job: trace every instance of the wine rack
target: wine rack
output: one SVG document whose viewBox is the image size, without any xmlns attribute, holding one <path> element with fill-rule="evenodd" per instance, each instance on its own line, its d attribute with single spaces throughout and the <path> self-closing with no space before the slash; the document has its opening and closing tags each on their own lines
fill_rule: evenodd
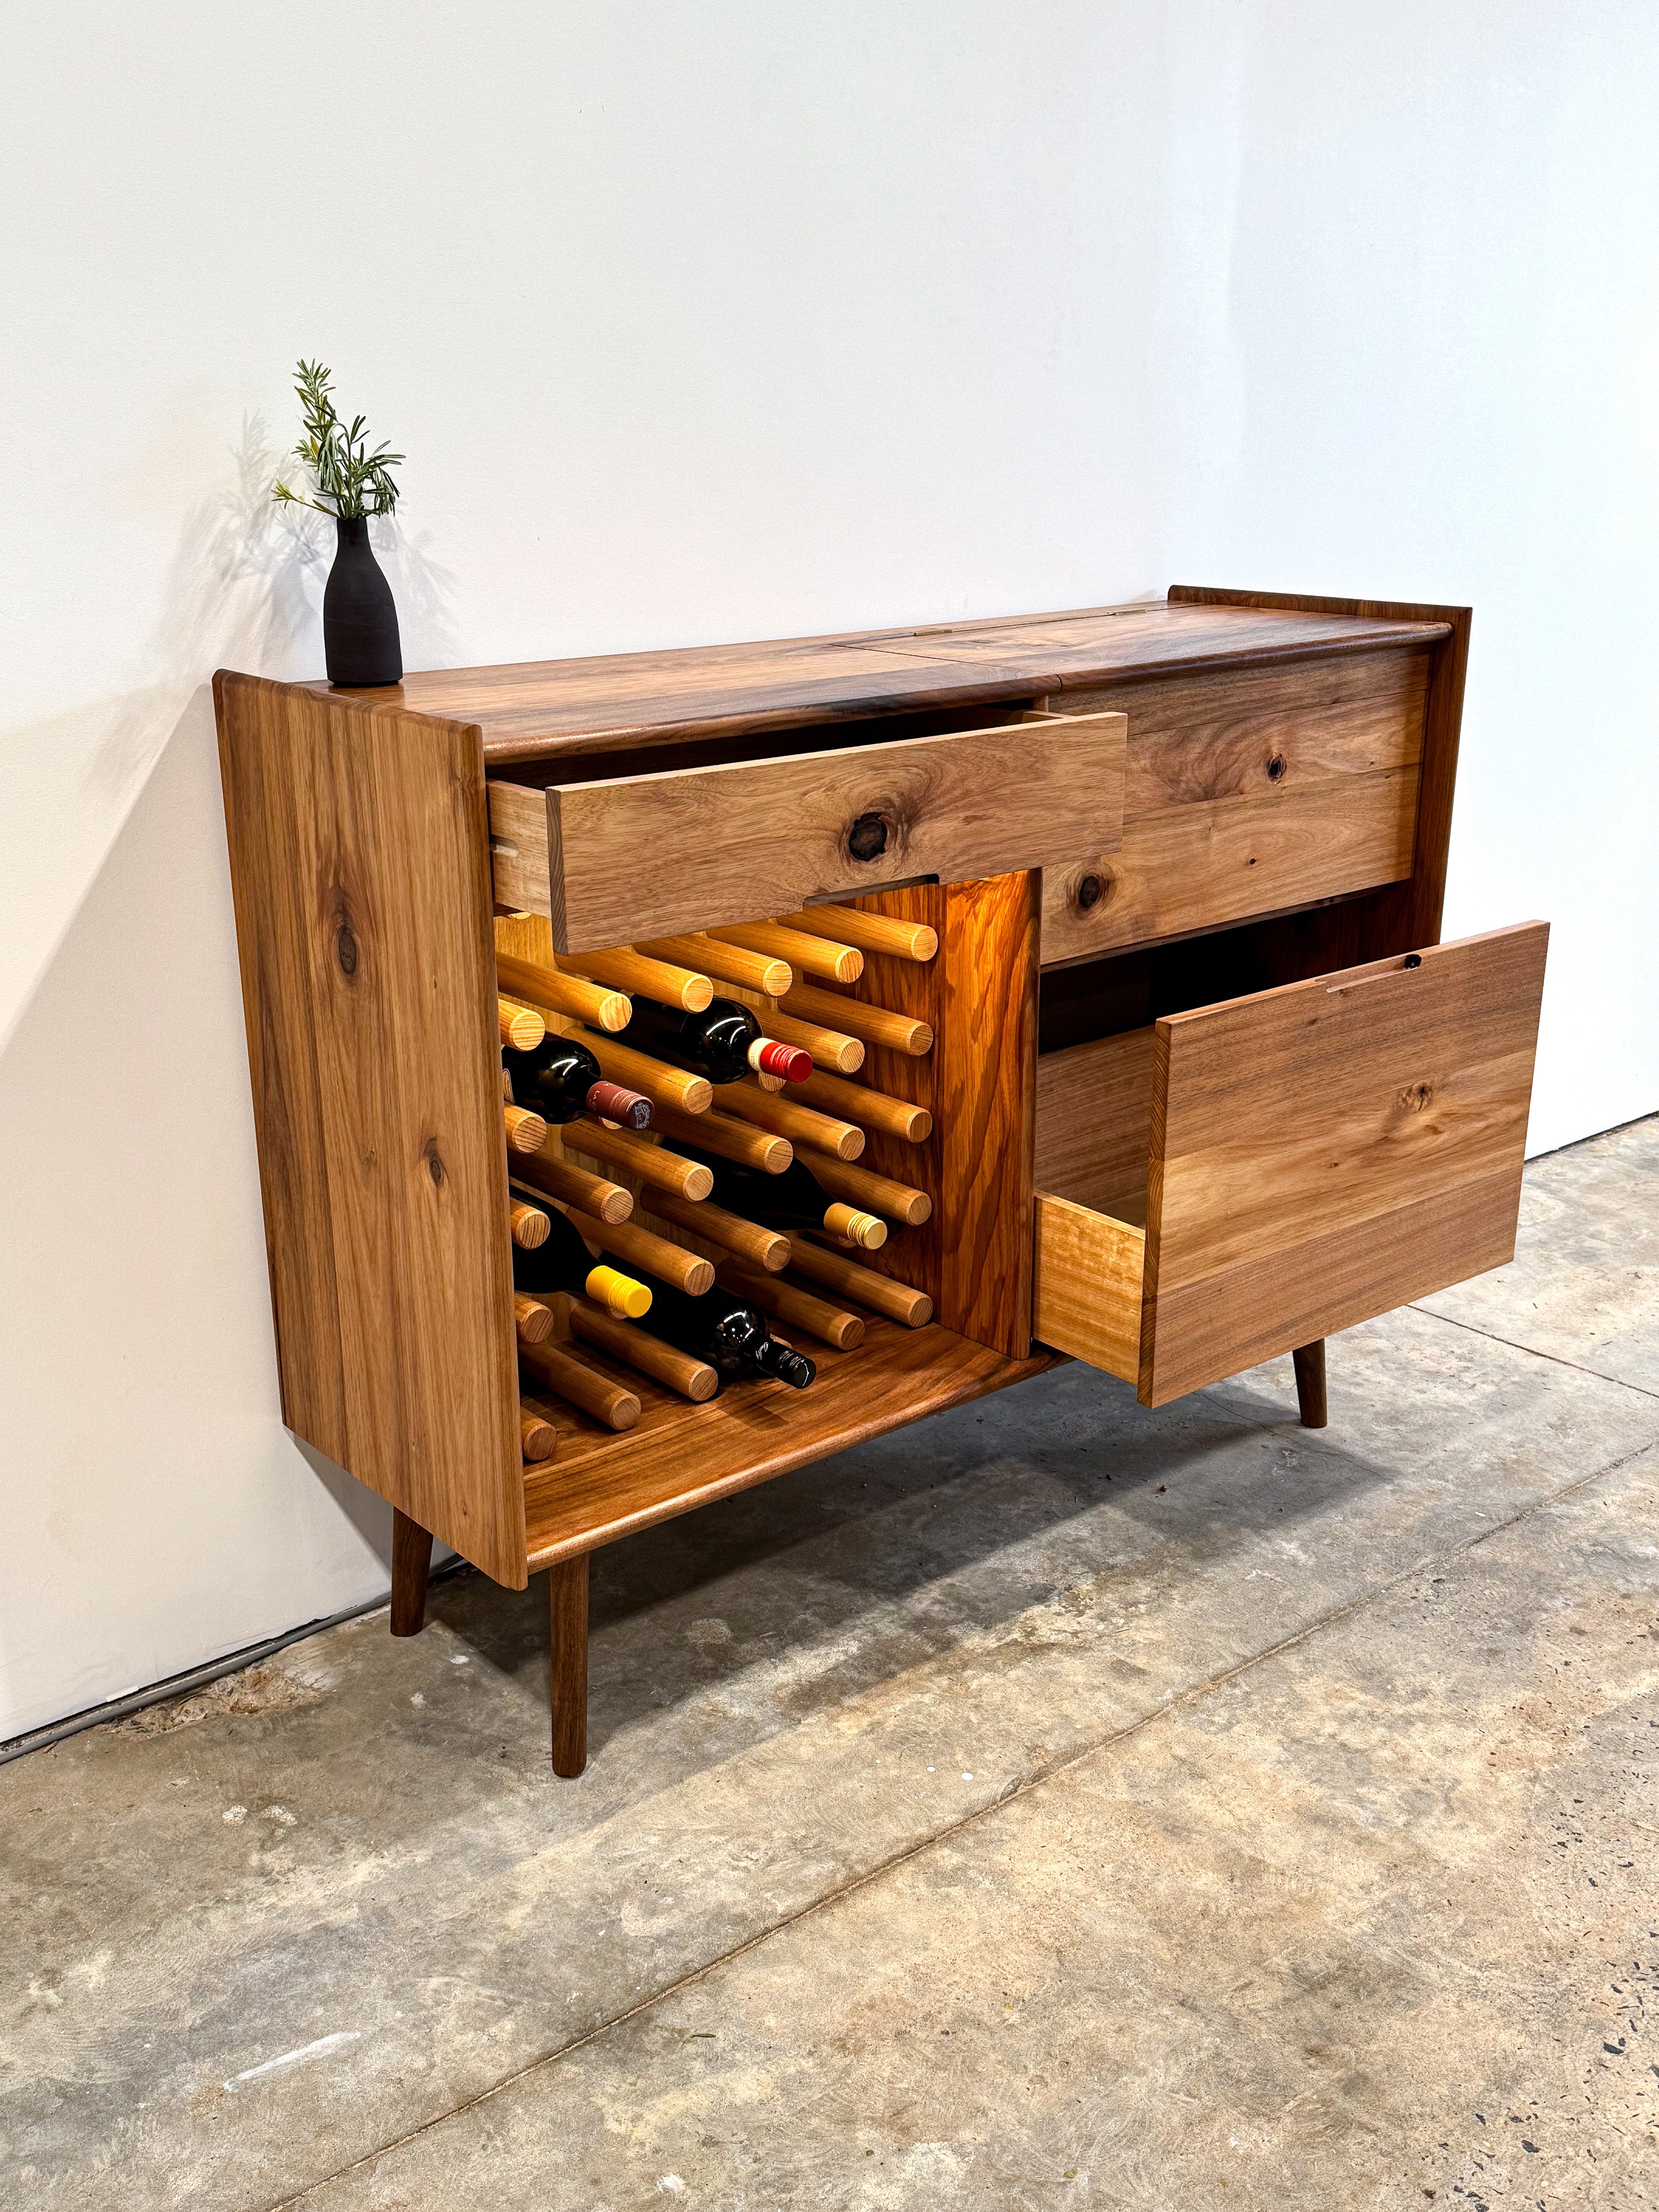
<svg viewBox="0 0 1659 2212">
<path fill-rule="evenodd" d="M 796 919 L 792 951 L 821 969 L 804 1000 L 805 970 L 771 950 L 790 933 L 768 918 L 652 948 L 612 947 L 568 963 L 619 984 L 634 962 L 674 952 L 674 974 L 631 972 L 667 990 L 691 959 L 715 960 L 713 989 L 755 1007 L 763 1032 L 812 1042 L 853 1070 L 769 1091 L 754 1082 L 702 1088 L 696 1113 L 659 1109 L 649 1136 L 628 1143 L 586 1116 L 550 1134 L 519 1194 L 544 1191 L 568 1208 L 593 1250 L 663 1275 L 663 1248 L 708 1261 L 724 1287 L 769 1313 L 775 1334 L 811 1352 L 819 1373 L 803 1393 L 769 1380 L 732 1380 L 696 1398 L 634 1364 L 653 1344 L 648 1315 L 632 1334 L 596 1331 L 583 1303 L 560 1292 L 548 1299 L 571 1357 L 634 1401 L 622 1431 L 592 1411 L 542 1399 L 538 1408 L 558 1436 L 548 1463 L 526 1468 L 526 1548 L 532 1569 L 586 1542 L 606 1510 L 634 1527 L 675 1505 L 688 1486 L 714 1496 L 821 1455 L 826 1434 L 841 1438 L 871 1379 L 896 1363 L 907 1382 L 951 1397 L 1037 1366 L 1030 1352 L 1030 1098 L 1035 1075 L 1039 879 L 1030 872 L 957 885 L 917 884 Z M 831 1196 L 867 1211 L 886 1234 L 873 1248 L 771 1231 L 696 1196 L 667 1189 L 676 1139 L 703 1142 L 714 1125 L 775 1147 L 774 1168 L 798 1152 Z M 499 974 L 536 1004 L 535 976 L 562 969 L 546 918 L 522 913 L 495 919 Z M 833 972 L 847 912 L 897 924 L 921 958 L 860 947 Z M 606 1236 L 580 1194 L 581 1176 L 629 1193 L 634 1211 Z M 546 1006 L 547 1020 L 594 1044 L 592 1029 Z M 726 1464 L 731 1441 L 740 1440 L 741 1467 Z M 872 948 L 894 934 L 863 931 Z"/>
<path fill-rule="evenodd" d="M 356 694 L 220 672 L 215 690 L 284 1420 L 393 1505 L 392 1631 L 418 1631 L 434 1534 L 509 1588 L 550 1573 L 554 1765 L 574 1775 L 586 1759 L 586 1589 L 592 1553 L 631 1533 L 1075 1356 L 1133 1383 L 1149 1407 L 1291 1350 L 1305 1419 L 1323 1421 L 1323 1336 L 1502 1261 L 1512 1249 L 1546 933 L 1538 924 L 1442 947 L 1438 930 L 1469 620 L 1458 610 L 1179 590 L 1161 605 L 845 638 L 427 674 Z M 614 1304 L 514 1291 L 513 1255 L 567 1237 L 559 1213 L 623 1274 L 632 1261 L 696 1299 L 717 1277 L 817 1363 L 811 1386 L 732 1380 Z M 623 1038 L 637 1000 L 693 1012 L 717 994 L 752 1006 L 766 1032 L 814 1057 L 805 1084 L 719 1085 Z M 769 1173 L 802 1148 L 850 1241 L 747 1221 L 684 1146 Z M 557 1127 L 503 1091 L 502 1051 L 532 1049 L 549 1029 L 581 1032 L 612 1110 Z"/>
</svg>

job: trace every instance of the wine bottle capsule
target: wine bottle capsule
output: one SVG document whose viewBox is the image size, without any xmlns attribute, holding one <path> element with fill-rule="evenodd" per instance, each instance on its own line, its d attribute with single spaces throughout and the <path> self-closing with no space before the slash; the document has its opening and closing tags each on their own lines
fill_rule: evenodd
<svg viewBox="0 0 1659 2212">
<path fill-rule="evenodd" d="M 550 1233 L 546 1241 L 533 1249 L 512 1246 L 514 1289 L 532 1295 L 555 1291 L 586 1295 L 619 1319 L 639 1320 L 651 1309 L 651 1291 L 643 1283 L 605 1263 L 594 1261 L 580 1236 L 564 1214 L 554 1209 L 548 1215 Z"/>
</svg>

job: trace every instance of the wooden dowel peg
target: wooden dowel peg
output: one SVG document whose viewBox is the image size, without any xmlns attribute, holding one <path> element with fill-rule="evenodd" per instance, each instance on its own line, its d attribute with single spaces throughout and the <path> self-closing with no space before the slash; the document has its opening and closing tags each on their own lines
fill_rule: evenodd
<svg viewBox="0 0 1659 2212">
<path fill-rule="evenodd" d="M 544 1463 L 556 1456 L 559 1432 L 555 1425 L 540 1414 L 530 1409 L 530 1401 L 521 1401 L 520 1423 L 522 1458 L 527 1463 Z"/>
<path fill-rule="evenodd" d="M 707 1008 L 714 995 L 712 981 L 707 975 L 649 957 L 634 948 L 622 947 L 599 952 L 557 956 L 562 969 L 687 1012 L 700 1012 Z"/>
<path fill-rule="evenodd" d="M 921 963 L 932 961 L 938 951 L 938 933 L 931 927 L 860 909 L 829 903 L 778 918 L 781 924 L 792 929 L 823 934 L 869 953 L 886 955 Z"/>
<path fill-rule="evenodd" d="M 545 1242 L 550 1232 L 550 1222 L 545 1212 L 523 1200 L 513 1200 L 509 1206 L 509 1226 L 511 1237 L 514 1244 L 526 1250 L 536 1249 Z"/>
<path fill-rule="evenodd" d="M 927 1295 L 860 1265 L 848 1258 L 805 1238 L 794 1241 L 790 1273 L 853 1299 L 874 1312 L 904 1327 L 919 1328 L 932 1321 L 933 1302 Z"/>
<path fill-rule="evenodd" d="M 608 1032 L 623 1029 L 631 1017 L 631 1005 L 626 994 L 499 951 L 496 956 L 497 981 L 502 991 L 541 1010 L 582 1020 Z"/>
<path fill-rule="evenodd" d="M 850 1351 L 863 1340 L 866 1328 L 861 1316 L 836 1307 L 814 1293 L 780 1278 L 758 1273 L 733 1261 L 722 1263 L 718 1274 L 723 1286 L 788 1324 L 804 1329 L 840 1351 Z"/>
<path fill-rule="evenodd" d="M 520 1360 L 544 1388 L 618 1432 L 634 1427 L 641 1418 L 641 1404 L 636 1395 L 602 1375 L 561 1347 L 550 1342 L 531 1347 L 520 1347 Z"/>
<path fill-rule="evenodd" d="M 533 1050 L 543 1042 L 546 1033 L 545 1019 L 539 1011 L 503 996 L 498 996 L 498 1018 L 501 1044 L 522 1051 Z"/>
<path fill-rule="evenodd" d="M 715 1273 L 711 1261 L 631 1223 L 607 1225 L 574 1209 L 567 1209 L 573 1225 L 590 1243 L 597 1244 L 614 1258 L 652 1274 L 692 1297 L 702 1296 L 713 1287 Z"/>
<path fill-rule="evenodd" d="M 864 954 L 851 945 L 841 944 L 771 921 L 711 929 L 708 934 L 722 944 L 737 946 L 784 962 L 796 973 L 846 985 L 856 981 L 864 972 Z"/>
<path fill-rule="evenodd" d="M 716 1104 L 725 1113 L 789 1139 L 794 1145 L 847 1160 L 857 1158 L 865 1148 L 865 1133 L 860 1127 L 799 1103 L 789 1095 L 769 1092 L 756 1084 L 742 1082 L 717 1088 Z"/>
<path fill-rule="evenodd" d="M 507 1143 L 510 1152 L 522 1155 L 535 1154 L 545 1141 L 549 1127 L 542 1116 L 514 1105 L 507 1104 L 502 1109 Z"/>
<path fill-rule="evenodd" d="M 691 1205 L 665 1194 L 652 1194 L 649 1205 L 652 1213 L 766 1272 L 779 1272 L 789 1263 L 792 1240 L 777 1231 L 741 1218 L 710 1201 Z"/>
<path fill-rule="evenodd" d="M 850 1247 L 863 1250 L 874 1250 L 884 1245 L 888 1236 L 888 1224 L 880 1216 L 854 1206 L 837 1201 L 826 1207 L 823 1222 L 825 1231 Z"/>
<path fill-rule="evenodd" d="M 653 1193 L 667 1192 L 693 1202 L 705 1199 L 712 1189 L 713 1177 L 710 1169 L 632 1133 L 610 1128 L 586 1115 L 568 1125 L 563 1133 L 564 1145 L 629 1173 Z"/>
<path fill-rule="evenodd" d="M 866 1048 L 860 1037 L 793 1016 L 781 1008 L 757 1008 L 764 1032 L 785 1042 L 799 1045 L 812 1056 L 816 1071 L 825 1069 L 843 1076 L 854 1074 L 865 1065 Z M 854 1000 L 835 1000 L 836 1005 L 853 1005 Z"/>
<path fill-rule="evenodd" d="M 532 1395 L 528 1388 L 529 1376 L 526 1369 L 520 1376 L 520 1401 L 521 1416 L 531 1417 L 550 1430 L 556 1437 L 561 1433 L 560 1420 L 561 1407 L 548 1399 Z"/>
<path fill-rule="evenodd" d="M 594 1175 L 549 1152 L 513 1162 L 513 1174 L 549 1196 L 580 1207 L 612 1226 L 627 1221 L 634 1210 L 633 1193 L 623 1187 Z"/>
<path fill-rule="evenodd" d="M 816 1070 L 805 1081 L 791 1086 L 791 1096 L 805 1103 L 847 1120 L 869 1132 L 889 1136 L 910 1144 L 921 1144 L 932 1133 L 933 1116 L 927 1109 Z"/>
<path fill-rule="evenodd" d="M 544 1342 L 553 1334 L 555 1317 L 550 1309 L 529 1295 L 516 1291 L 512 1297 L 517 1340 L 522 1345 L 534 1345 Z"/>
<path fill-rule="evenodd" d="M 656 1108 L 673 1107 L 686 1114 L 699 1115 L 706 1111 L 712 1101 L 714 1089 L 706 1078 L 649 1057 L 609 1037 L 591 1035 L 585 1040 L 609 1079 L 650 1098 Z"/>
<path fill-rule="evenodd" d="M 798 985 L 782 1001 L 782 1012 L 790 1017 L 827 1024 L 838 1024 L 846 1033 L 870 1045 L 916 1057 L 924 1056 L 933 1049 L 933 1030 L 928 1023 L 851 998 L 829 994 L 811 986 Z"/>
<path fill-rule="evenodd" d="M 715 940 L 709 935 L 693 934 L 640 943 L 636 949 L 657 957 L 686 963 L 709 975 L 770 996 L 780 996 L 792 986 L 794 975 L 786 961 Z"/>
<path fill-rule="evenodd" d="M 784 1137 L 716 1112 L 691 1115 L 680 1115 L 671 1109 L 659 1109 L 653 1126 L 672 1142 L 676 1139 L 696 1145 L 700 1149 L 769 1174 L 781 1174 L 793 1158 L 791 1144 Z"/>
<path fill-rule="evenodd" d="M 889 1221 L 914 1228 L 930 1219 L 933 1206 L 928 1194 L 862 1167 L 826 1158 L 817 1158 L 812 1164 L 813 1171 L 822 1186 L 837 1198 L 883 1216 Z"/>
<path fill-rule="evenodd" d="M 704 1403 L 716 1394 L 719 1378 L 714 1367 L 651 1335 L 647 1325 L 617 1322 L 586 1300 L 574 1301 L 568 1317 L 573 1334 L 696 1403 Z"/>
</svg>

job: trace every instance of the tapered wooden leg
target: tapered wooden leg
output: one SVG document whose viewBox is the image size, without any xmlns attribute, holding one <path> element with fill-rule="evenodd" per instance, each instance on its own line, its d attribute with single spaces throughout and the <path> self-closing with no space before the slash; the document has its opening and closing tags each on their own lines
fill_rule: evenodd
<svg viewBox="0 0 1659 2212">
<path fill-rule="evenodd" d="M 588 1641 L 589 1556 L 585 1554 L 550 1569 L 551 1731 L 553 1770 L 561 1778 L 575 1778 L 582 1772 L 586 1764 Z"/>
<path fill-rule="evenodd" d="M 406 1637 L 419 1633 L 423 1626 L 433 1543 L 432 1534 L 394 1507 L 392 1573 L 391 1632 L 393 1636 Z"/>
<path fill-rule="evenodd" d="M 1322 1428 L 1328 1425 L 1325 1340 L 1322 1339 L 1295 1350 L 1292 1353 L 1301 1423 L 1308 1428 Z"/>
</svg>

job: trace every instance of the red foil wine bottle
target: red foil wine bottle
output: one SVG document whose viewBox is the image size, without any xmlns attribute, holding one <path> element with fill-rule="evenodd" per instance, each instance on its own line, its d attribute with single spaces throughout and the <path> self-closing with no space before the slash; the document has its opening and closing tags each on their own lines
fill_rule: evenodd
<svg viewBox="0 0 1659 2212">
<path fill-rule="evenodd" d="M 754 1012 L 740 1002 L 715 996 L 702 1012 L 682 1011 L 637 995 L 633 998 L 633 1017 L 617 1040 L 640 1051 L 702 1075 L 715 1085 L 736 1082 L 751 1071 L 799 1083 L 811 1075 L 813 1062 L 807 1052 L 766 1036 Z"/>
<path fill-rule="evenodd" d="M 639 1094 L 605 1079 L 598 1060 L 580 1040 L 550 1031 L 541 1045 L 528 1052 L 506 1047 L 501 1058 L 511 1076 L 514 1103 L 538 1112 L 550 1123 L 566 1124 L 586 1112 L 635 1131 L 647 1127 L 652 1120 L 652 1103 Z"/>
</svg>

